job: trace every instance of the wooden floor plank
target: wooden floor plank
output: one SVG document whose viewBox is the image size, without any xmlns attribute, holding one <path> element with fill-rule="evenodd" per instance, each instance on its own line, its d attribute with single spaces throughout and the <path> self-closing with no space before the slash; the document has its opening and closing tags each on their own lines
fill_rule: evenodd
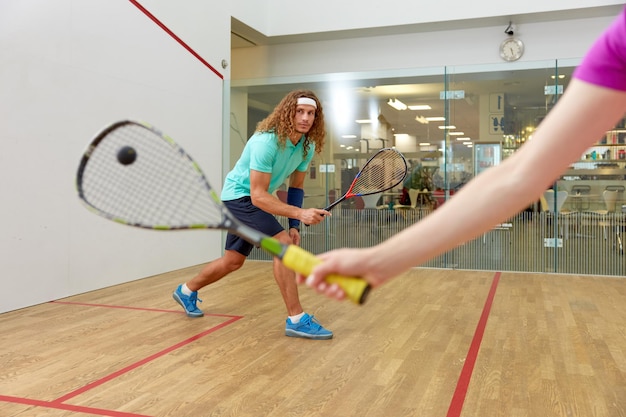
<svg viewBox="0 0 626 417">
<path fill-rule="evenodd" d="M 446 416 L 494 277 L 494 272 L 416 269 L 372 292 L 367 304 L 361 307 L 329 300 L 304 287 L 300 289 L 303 306 L 336 334 L 330 341 L 313 341 L 284 337 L 285 310 L 271 272 L 271 263 L 252 261 L 231 276 L 201 291 L 203 318 L 188 319 L 170 296 L 175 286 L 193 276 L 201 265 L 0 315 L 0 395 L 45 401 L 57 401 L 58 409 L 0 401 L 1 415 L 75 416 L 84 414 L 62 409 L 67 404 L 155 417 L 168 416 Z M 506 272 L 501 275 L 462 409 L 461 416 L 626 416 L 626 279 L 513 273 Z"/>
</svg>

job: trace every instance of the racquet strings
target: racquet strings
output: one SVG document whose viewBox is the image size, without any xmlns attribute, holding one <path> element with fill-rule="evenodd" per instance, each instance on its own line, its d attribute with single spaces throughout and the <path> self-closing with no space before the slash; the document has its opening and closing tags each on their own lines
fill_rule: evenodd
<svg viewBox="0 0 626 417">
<path fill-rule="evenodd" d="M 89 156 L 79 181 L 79 192 L 84 200 L 108 218 L 141 227 L 164 228 L 212 227 L 222 222 L 222 208 L 214 201 L 210 187 L 203 174 L 187 154 L 170 140 L 143 126 L 130 122 L 121 125 L 108 132 L 97 144 Z M 136 152 L 136 160 L 126 166 L 117 160 L 118 151 L 125 146 L 131 146 Z"/>
<path fill-rule="evenodd" d="M 359 173 L 352 186 L 351 193 L 355 195 L 365 195 L 383 191 L 390 189 L 394 187 L 404 180 L 407 170 L 407 166 L 405 158 L 399 153 L 392 149 L 384 149 L 371 158 Z"/>
</svg>

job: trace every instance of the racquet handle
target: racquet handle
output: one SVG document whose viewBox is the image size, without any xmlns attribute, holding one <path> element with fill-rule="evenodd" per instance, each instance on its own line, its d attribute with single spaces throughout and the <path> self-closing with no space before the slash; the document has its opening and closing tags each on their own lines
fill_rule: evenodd
<svg viewBox="0 0 626 417">
<path fill-rule="evenodd" d="M 282 256 L 282 262 L 289 268 L 307 277 L 316 265 L 320 264 L 322 261 L 311 253 L 295 245 L 289 245 Z M 336 275 L 328 275 L 325 280 L 329 283 L 336 283 L 343 289 L 349 299 L 358 305 L 364 303 L 371 288 L 369 284 L 363 279 L 355 277 L 347 277 Z"/>
</svg>

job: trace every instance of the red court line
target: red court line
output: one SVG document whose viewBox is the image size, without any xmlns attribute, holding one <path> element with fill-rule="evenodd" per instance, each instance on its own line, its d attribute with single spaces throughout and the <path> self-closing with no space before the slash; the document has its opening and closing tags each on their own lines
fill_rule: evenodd
<svg viewBox="0 0 626 417">
<path fill-rule="evenodd" d="M 497 287 L 501 276 L 501 272 L 496 272 L 486 301 L 471 344 L 453 396 L 448 410 L 447 417 L 459 417 L 461 413 L 464 402 L 482 340 L 490 312 Z"/>
<path fill-rule="evenodd" d="M 117 305 L 113 305 L 93 303 L 78 302 L 66 301 L 54 300 L 49 302 L 52 303 L 69 305 L 88 306 L 106 308 L 136 310 L 140 311 L 159 312 L 181 314 L 185 314 L 184 311 L 178 310 L 163 309 L 159 309 L 143 307 L 137 307 Z M 225 317 L 230 318 L 237 317 L 242 318 L 239 316 L 229 315 L 223 314 L 205 313 L 205 316 L 218 317 Z"/>
<path fill-rule="evenodd" d="M 151 417 L 145 415 L 133 413 L 129 413 L 112 410 L 65 404 L 51 402 L 17 397 L 0 395 L 0 402 L 15 403 L 30 406 L 34 406 L 46 408 L 59 409 L 57 410 L 71 411 L 93 415 L 113 417 Z"/>
<path fill-rule="evenodd" d="M 111 305 L 92 303 L 75 302 L 54 300 L 50 303 L 70 305 L 87 306 L 107 308 L 120 309 L 136 310 L 143 311 L 157 312 L 174 313 L 184 314 L 184 311 L 178 310 L 159 309 L 151 308 L 138 307 L 115 305 Z"/>
<path fill-rule="evenodd" d="M 161 28 L 182 46 L 195 57 L 199 60 L 213 72 L 221 79 L 224 79 L 223 75 L 219 72 L 186 43 L 176 35 L 166 26 L 151 13 L 135 0 L 128 0 L 135 6 Z"/>
<path fill-rule="evenodd" d="M 56 409 L 91 414 L 99 416 L 118 417 L 151 417 L 144 415 L 75 405 L 69 404 L 65 404 L 66 401 L 101 385 L 152 361 L 225 327 L 238 320 L 243 318 L 243 316 L 226 315 L 218 314 L 204 314 L 207 316 L 224 317 L 230 319 L 218 325 L 206 330 L 130 365 L 56 399 L 52 401 L 48 401 L 3 395 L 0 395 L 0 402 L 14 403 L 40 407 Z M 174 313 L 181 313 L 179 311 L 132 307 L 74 302 L 60 301 L 51 301 L 51 303 L 125 309 L 152 311 Z"/>
<path fill-rule="evenodd" d="M 135 369 L 147 363 L 152 361 L 203 337 L 220 329 L 244 317 L 242 316 L 232 316 L 232 318 L 220 324 L 180 342 L 130 365 L 104 377 L 56 399 L 51 403 L 62 403 L 74 397 L 101 385 Z"/>
</svg>

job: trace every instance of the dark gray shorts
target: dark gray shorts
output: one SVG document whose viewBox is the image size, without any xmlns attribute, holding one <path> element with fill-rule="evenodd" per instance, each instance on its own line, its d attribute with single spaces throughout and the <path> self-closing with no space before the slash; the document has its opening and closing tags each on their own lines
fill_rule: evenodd
<svg viewBox="0 0 626 417">
<path fill-rule="evenodd" d="M 250 227 L 270 236 L 274 236 L 284 230 L 283 227 L 272 214 L 266 212 L 253 205 L 250 197 L 243 197 L 235 200 L 223 201 L 224 204 L 233 215 L 241 222 Z M 228 233 L 225 245 L 225 250 L 234 250 L 247 257 L 253 249 L 254 245 L 235 235 Z"/>
</svg>

